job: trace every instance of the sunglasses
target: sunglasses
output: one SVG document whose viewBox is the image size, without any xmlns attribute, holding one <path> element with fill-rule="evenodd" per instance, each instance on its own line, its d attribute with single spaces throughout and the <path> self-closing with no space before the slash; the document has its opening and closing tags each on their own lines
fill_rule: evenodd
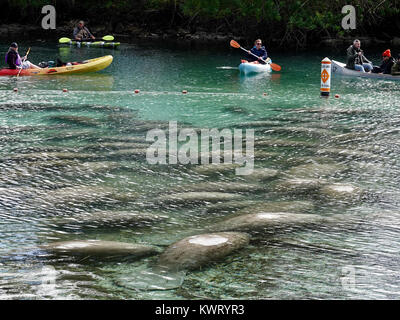
<svg viewBox="0 0 400 320">
<path fill-rule="evenodd" d="M 256 43 L 256 45 L 261 45 L 261 43 Z"/>
</svg>

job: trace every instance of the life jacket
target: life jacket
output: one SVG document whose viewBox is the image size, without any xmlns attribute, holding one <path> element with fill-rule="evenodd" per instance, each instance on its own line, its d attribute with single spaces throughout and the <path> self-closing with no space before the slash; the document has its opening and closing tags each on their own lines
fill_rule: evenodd
<svg viewBox="0 0 400 320">
<path fill-rule="evenodd" d="M 10 69 L 16 69 L 17 66 L 21 66 L 22 65 L 22 61 L 21 58 L 18 53 L 14 50 L 10 48 L 6 54 L 5 57 L 5 61 L 8 65 Z"/>
</svg>

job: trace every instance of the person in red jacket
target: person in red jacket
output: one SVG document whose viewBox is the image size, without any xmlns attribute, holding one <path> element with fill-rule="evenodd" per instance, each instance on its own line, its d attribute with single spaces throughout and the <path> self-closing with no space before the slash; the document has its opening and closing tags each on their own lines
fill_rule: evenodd
<svg viewBox="0 0 400 320">
<path fill-rule="evenodd" d="M 382 57 L 383 60 L 382 63 L 379 68 L 380 73 L 387 74 L 391 74 L 392 66 L 394 65 L 395 61 L 393 57 L 391 55 L 391 51 L 392 50 L 388 49 L 387 50 L 383 52 Z"/>
</svg>

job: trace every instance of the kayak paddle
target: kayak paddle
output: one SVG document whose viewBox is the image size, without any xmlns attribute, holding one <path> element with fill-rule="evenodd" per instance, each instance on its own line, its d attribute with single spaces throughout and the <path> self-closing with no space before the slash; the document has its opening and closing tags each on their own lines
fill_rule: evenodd
<svg viewBox="0 0 400 320">
<path fill-rule="evenodd" d="M 239 43 L 233 40 L 231 40 L 230 43 L 231 46 L 235 48 L 239 48 L 248 53 L 248 50 L 247 50 L 239 45 Z M 278 66 L 280 65 L 274 63 L 270 63 L 271 68 L 275 71 L 279 71 L 281 70 L 281 66 Z M 251 52 L 249 53 L 258 59 L 259 59 L 265 63 L 267 63 L 266 61 L 256 55 Z"/>
<path fill-rule="evenodd" d="M 109 41 L 113 41 L 114 39 L 114 37 L 110 35 L 106 35 L 100 39 L 96 39 L 80 40 L 71 40 L 70 38 L 64 37 L 59 39 L 59 43 L 63 44 L 65 43 L 69 43 L 71 41 L 93 41 L 100 40 Z"/>
<path fill-rule="evenodd" d="M 27 57 L 30 52 L 30 49 L 32 48 L 29 47 L 23 60 L 21 65 L 21 69 L 19 71 L 17 75 L 17 79 L 18 78 L 22 70 L 22 64 L 26 61 Z"/>
</svg>

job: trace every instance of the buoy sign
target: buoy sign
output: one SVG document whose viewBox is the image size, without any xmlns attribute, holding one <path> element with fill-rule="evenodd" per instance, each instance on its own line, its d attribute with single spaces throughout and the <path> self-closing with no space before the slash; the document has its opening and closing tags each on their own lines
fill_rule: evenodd
<svg viewBox="0 0 400 320">
<path fill-rule="evenodd" d="M 325 96 L 325 97 L 329 96 L 330 92 L 331 78 L 331 60 L 328 58 L 326 58 L 322 60 L 321 65 L 321 86 L 320 90 L 321 92 L 321 96 Z"/>
</svg>

